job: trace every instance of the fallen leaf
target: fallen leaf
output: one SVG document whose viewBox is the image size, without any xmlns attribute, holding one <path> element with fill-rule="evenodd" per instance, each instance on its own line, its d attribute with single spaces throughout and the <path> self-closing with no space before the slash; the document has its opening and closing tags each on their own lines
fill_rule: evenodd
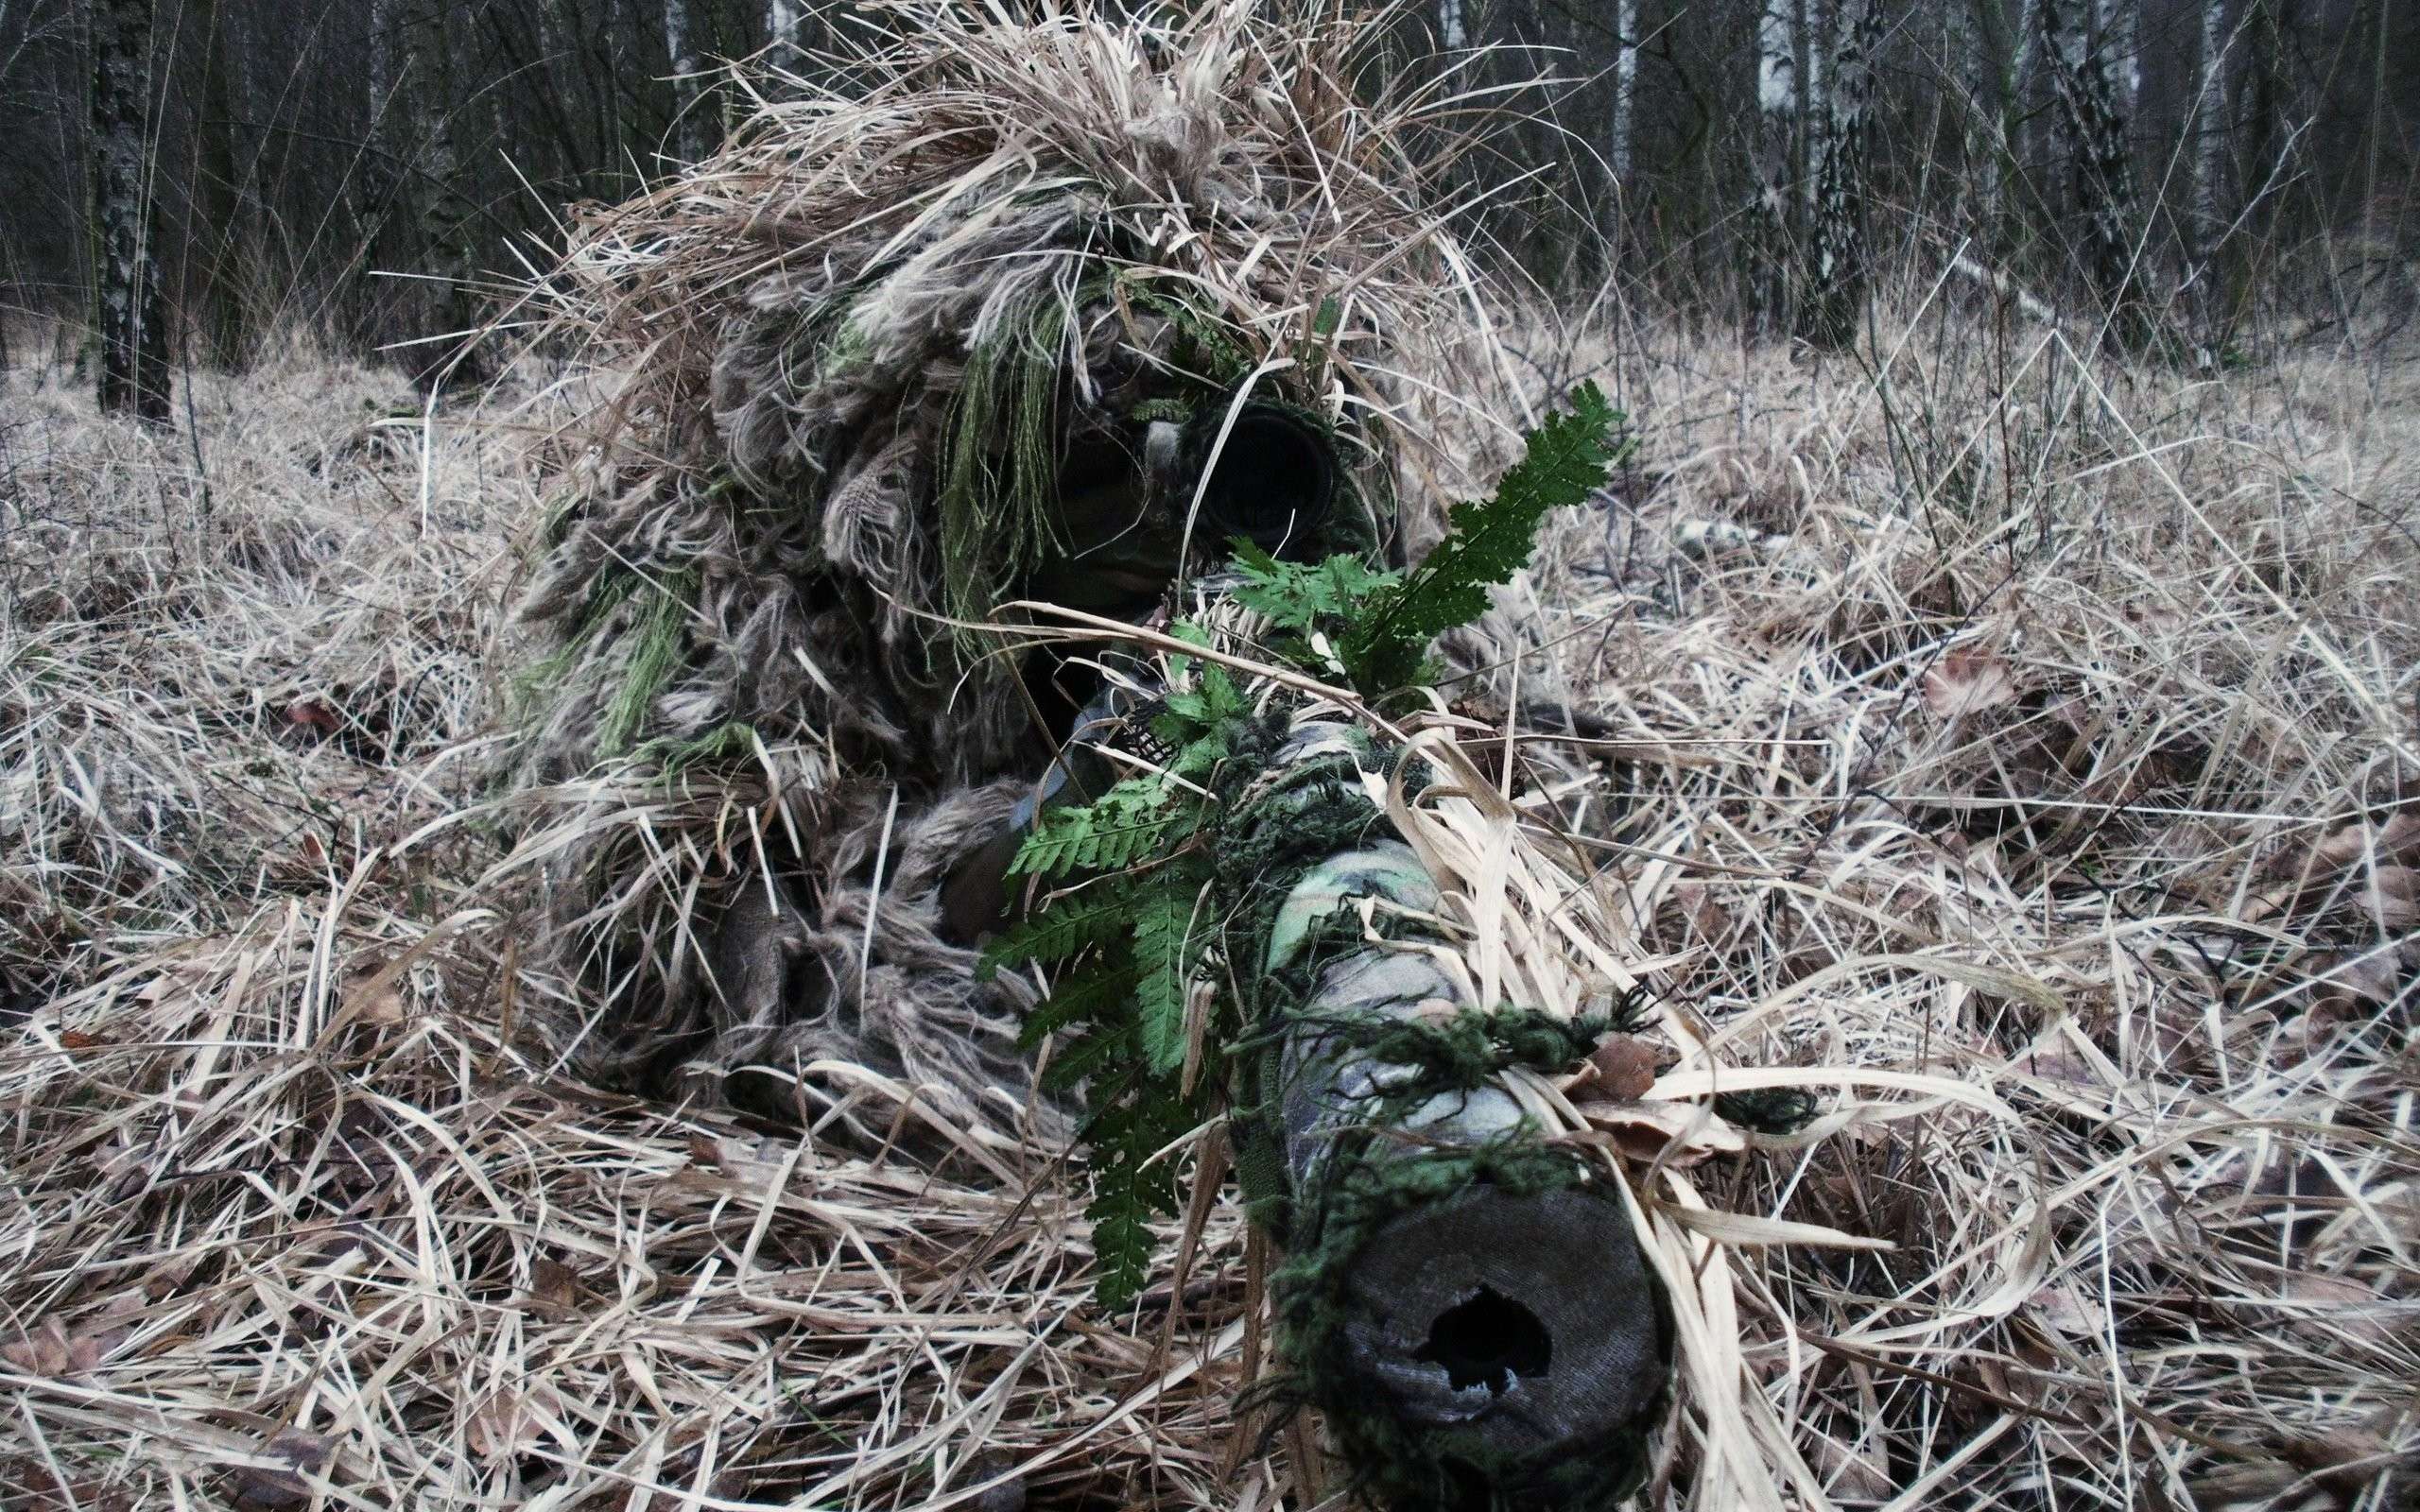
<svg viewBox="0 0 2420 1512">
<path fill-rule="evenodd" d="M 316 697 L 304 696 L 290 700 L 285 712 L 288 722 L 295 726 L 332 733 L 341 729 L 342 721 L 327 703 Z"/>
<path fill-rule="evenodd" d="M 532 1262 L 528 1304 L 544 1315 L 559 1320 L 576 1317 L 580 1288 L 579 1273 L 571 1266 L 550 1258 L 541 1257 Z"/>
<path fill-rule="evenodd" d="M 2027 1304 L 2033 1319 L 2048 1331 L 2068 1338 L 2098 1336 L 2104 1332 L 2105 1316 L 2097 1298 L 2090 1297 L 2075 1282 L 2054 1281 L 2036 1289 Z"/>
<path fill-rule="evenodd" d="M 132 1512 L 134 1502 L 125 1487 L 109 1485 L 102 1476 L 94 1475 L 64 1481 L 56 1467 L 31 1455 L 18 1454 L 0 1459 L 0 1506 L 14 1512 Z"/>
<path fill-rule="evenodd" d="M 99 1341 L 90 1333 L 70 1334 L 57 1317 L 49 1317 L 15 1341 L 0 1346 L 0 1359 L 24 1373 L 56 1379 L 89 1375 L 98 1364 L 102 1351 Z"/>
<path fill-rule="evenodd" d="M 2094 1088 L 2101 1087 L 2101 1079 L 2089 1060 L 2060 1029 L 2053 1028 L 2017 1057 L 2013 1064 L 2021 1073 L 2041 1078 Z"/>
<path fill-rule="evenodd" d="M 309 1505 L 313 1495 L 306 1474 L 323 1474 L 334 1454 L 334 1442 L 325 1436 L 288 1427 L 274 1434 L 262 1445 L 261 1455 L 278 1463 L 234 1467 L 234 1501 L 249 1512 L 282 1512 Z"/>
<path fill-rule="evenodd" d="M 1996 653 L 1974 648 L 1956 648 L 1945 653 L 1924 675 L 1920 688 L 1927 707 L 1936 715 L 1947 720 L 2011 703 L 2018 697 L 2018 687 L 2005 661 Z"/>
<path fill-rule="evenodd" d="M 1872 1449 L 1859 1450 L 1845 1444 L 1818 1429 L 1806 1435 L 1811 1439 L 1813 1468 L 1834 1500 L 1887 1502 L 1896 1486 Z"/>
<path fill-rule="evenodd" d="M 1739 1130 L 1697 1103 L 1669 1101 L 1616 1101 L 1591 1094 L 1593 1089 L 1582 1089 L 1573 1100 L 1574 1108 L 1626 1159 L 1641 1161 L 1662 1159 L 1668 1165 L 1683 1167 L 1697 1165 L 1717 1153 L 1734 1153 L 1746 1149 L 1746 1140 Z"/>
<path fill-rule="evenodd" d="M 2395 1333 L 2394 1318 L 2381 1311 L 2382 1296 L 2372 1286 L 2351 1278 L 2310 1272 L 2288 1272 L 2281 1280 L 2281 1297 L 2296 1306 L 2292 1323 L 2298 1332 L 2325 1339 L 2345 1334 L 2375 1345 L 2388 1343 Z"/>
<path fill-rule="evenodd" d="M 1630 1102 L 1641 1098 L 1653 1086 L 1659 1056 L 1653 1047 L 1637 1036 L 1615 1033 L 1595 1048 L 1587 1059 L 1595 1076 L 1590 1090 L 1612 1101 Z"/>
<path fill-rule="evenodd" d="M 466 1439 L 472 1452 L 490 1462 L 517 1458 L 537 1445 L 550 1419 L 560 1413 L 560 1401 L 550 1388 L 542 1384 L 527 1394 L 500 1389 L 471 1414 L 466 1425 Z"/>
</svg>

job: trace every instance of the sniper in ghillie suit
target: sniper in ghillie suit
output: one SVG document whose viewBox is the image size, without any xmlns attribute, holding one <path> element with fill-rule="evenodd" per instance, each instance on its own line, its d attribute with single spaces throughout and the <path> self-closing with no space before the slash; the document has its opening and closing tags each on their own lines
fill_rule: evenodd
<svg viewBox="0 0 2420 1512">
<path fill-rule="evenodd" d="M 1629 1111 L 1629 1074 L 1662 1023 L 1617 918 L 1530 783 L 1588 779 L 1569 715 L 1520 681 L 1535 633 L 1491 595 L 1515 578 L 1548 511 L 1587 503 L 1628 441 L 1623 419 L 1589 386 L 1530 416 L 1471 415 L 1451 376 L 1480 354 L 1490 294 L 1410 146 L 1421 105 L 1356 96 L 1357 29 L 1341 22 L 1271 23 L 1231 6 L 1179 22 L 1118 24 L 1080 9 L 1027 25 L 935 10 L 848 61 L 846 96 L 769 104 L 723 151 L 640 199 L 589 215 L 549 289 L 553 338 L 581 340 L 613 379 L 566 436 L 525 615 L 546 644 L 523 679 L 520 857 L 546 898 L 533 939 L 563 985 L 553 1028 L 591 1080 L 874 1145 L 913 1136 L 860 1117 L 856 1076 L 904 1081 L 935 1115 L 1073 1143 L 1098 1302 L 1116 1320 L 1171 1261 L 1158 1221 L 1200 1216 L 1230 1177 L 1250 1212 L 1270 1348 L 1238 1401 L 1236 1429 L 1333 1452 L 1360 1494 L 1388 1508 L 1611 1507 L 1641 1484 L 1658 1449 L 1696 1283 L 1641 1153 L 1739 1148 L 1739 1103 Z M 1445 508 L 1452 437 L 1489 422 L 1520 438 L 1492 493 Z"/>
</svg>

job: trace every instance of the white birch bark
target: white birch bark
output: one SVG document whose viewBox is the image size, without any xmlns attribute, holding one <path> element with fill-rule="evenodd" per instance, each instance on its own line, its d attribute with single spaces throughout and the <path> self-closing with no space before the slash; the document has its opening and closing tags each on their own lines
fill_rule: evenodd
<svg viewBox="0 0 2420 1512">
<path fill-rule="evenodd" d="M 1747 294 L 1749 324 L 1755 334 L 1769 338 L 1788 330 L 1793 252 L 1794 163 L 1800 98 L 1798 57 L 1799 34 L 1796 0 L 1763 0 L 1757 28 L 1757 181 L 1749 213 L 1743 284 Z"/>
<path fill-rule="evenodd" d="M 1468 23 L 1464 0 L 1439 0 L 1437 12 L 1440 41 L 1443 48 L 1450 50 L 1464 49 L 1468 44 Z"/>
<path fill-rule="evenodd" d="M 803 14 L 801 0 L 768 0 L 768 41 L 777 47 L 794 47 L 798 45 Z"/>
<path fill-rule="evenodd" d="M 1835 8 L 1841 0 L 1801 0 L 1799 33 L 1803 61 L 1800 78 L 1801 92 L 1798 112 L 1800 147 L 1797 176 L 1803 206 L 1803 224 L 1811 227 L 1816 211 L 1816 136 L 1831 111 L 1831 48 Z"/>
<path fill-rule="evenodd" d="M 2200 62 L 2192 119 L 2196 129 L 2194 210 L 2191 222 L 2192 262 L 2187 273 L 2187 306 L 2195 322 L 2194 359 L 2196 368 L 2205 372 L 2216 369 L 2220 320 L 2215 259 L 2226 221 L 2221 203 L 2227 140 L 2227 57 L 2232 38 L 2225 26 L 2225 0 L 2203 0 Z"/>
<path fill-rule="evenodd" d="M 1864 206 L 1868 167 L 1867 142 L 1881 27 L 1880 0 L 1841 0 L 1824 72 L 1829 81 L 1816 139 L 1814 170 L 1815 210 L 1811 225 L 1808 290 L 1801 304 L 1796 335 L 1818 348 L 1840 351 L 1853 344 L 1864 312 L 1870 263 L 1864 238 Z"/>
<path fill-rule="evenodd" d="M 2116 105 L 2124 121 L 2132 122 L 2140 98 L 2141 60 L 2136 29 L 2135 0 L 2095 0 L 2097 51 L 2111 78 Z"/>
<path fill-rule="evenodd" d="M 690 11 L 690 0 L 662 0 L 666 54 L 671 68 L 675 118 L 671 143 L 674 154 L 682 163 L 693 163 L 704 156 L 708 148 L 709 126 L 703 100 L 702 64 L 697 47 L 697 31 Z"/>
<path fill-rule="evenodd" d="M 1613 78 L 1614 97 L 1608 146 L 1608 163 L 1618 189 L 1626 194 L 1634 163 L 1634 102 L 1638 60 L 1637 38 L 1637 0 L 1618 0 L 1616 7 L 1616 48 Z"/>
</svg>

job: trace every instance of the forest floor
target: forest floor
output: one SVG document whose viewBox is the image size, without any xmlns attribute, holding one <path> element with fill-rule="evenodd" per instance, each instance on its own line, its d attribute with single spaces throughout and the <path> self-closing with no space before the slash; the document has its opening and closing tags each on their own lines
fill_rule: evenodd
<svg viewBox="0 0 2420 1512">
<path fill-rule="evenodd" d="M 1641 450 L 1604 503 L 1556 522 L 1530 583 L 1569 695 L 1623 742 L 1583 799 L 1660 988 L 1742 1053 L 1838 1089 L 1808 1138 L 1707 1162 L 1694 1177 L 1721 1205 L 1890 1241 L 1890 1250 L 1730 1246 L 1733 1363 L 1685 1380 L 1648 1498 L 1700 1506 L 1725 1454 L 1741 1505 L 2392 1507 L 2420 1485 L 2420 359 L 2309 348 L 2209 382 L 2082 355 L 2064 337 L 1936 311 L 1886 329 L 1877 355 L 1814 363 L 1658 328 L 1554 348 L 1540 392 L 1595 371 L 1636 420 Z M 517 1021 L 529 998 L 490 770 L 516 662 L 507 610 L 540 501 L 513 425 L 421 404 L 393 374 L 289 348 L 240 379 L 199 377 L 169 435 L 106 421 L 52 369 L 0 374 L 0 1485 L 7 1507 L 284 1507 L 1309 1506 L 1338 1486 L 1304 1435 L 1239 1430 L 1235 1397 L 1264 1352 L 1236 1214 L 1213 1213 L 1187 1288 L 1107 1317 L 1091 1305 L 1085 1228 L 1054 1151 L 1005 1129 L 949 1126 L 869 1073 L 918 1152 L 857 1150 L 601 1094 L 568 1082 Z"/>
</svg>

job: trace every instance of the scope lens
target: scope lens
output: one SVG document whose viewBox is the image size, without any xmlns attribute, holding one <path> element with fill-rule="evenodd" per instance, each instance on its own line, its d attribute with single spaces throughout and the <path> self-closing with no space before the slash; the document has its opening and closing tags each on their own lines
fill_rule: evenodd
<svg viewBox="0 0 2420 1512">
<path fill-rule="evenodd" d="M 1252 404 L 1238 414 L 1219 451 L 1202 496 L 1201 522 L 1208 534 L 1219 540 L 1239 535 L 1276 554 L 1282 546 L 1307 552 L 1314 533 L 1329 512 L 1337 485 L 1335 461 L 1327 436 L 1308 421 L 1282 407 Z M 1216 443 L 1220 413 L 1200 421 L 1201 445 Z"/>
</svg>

